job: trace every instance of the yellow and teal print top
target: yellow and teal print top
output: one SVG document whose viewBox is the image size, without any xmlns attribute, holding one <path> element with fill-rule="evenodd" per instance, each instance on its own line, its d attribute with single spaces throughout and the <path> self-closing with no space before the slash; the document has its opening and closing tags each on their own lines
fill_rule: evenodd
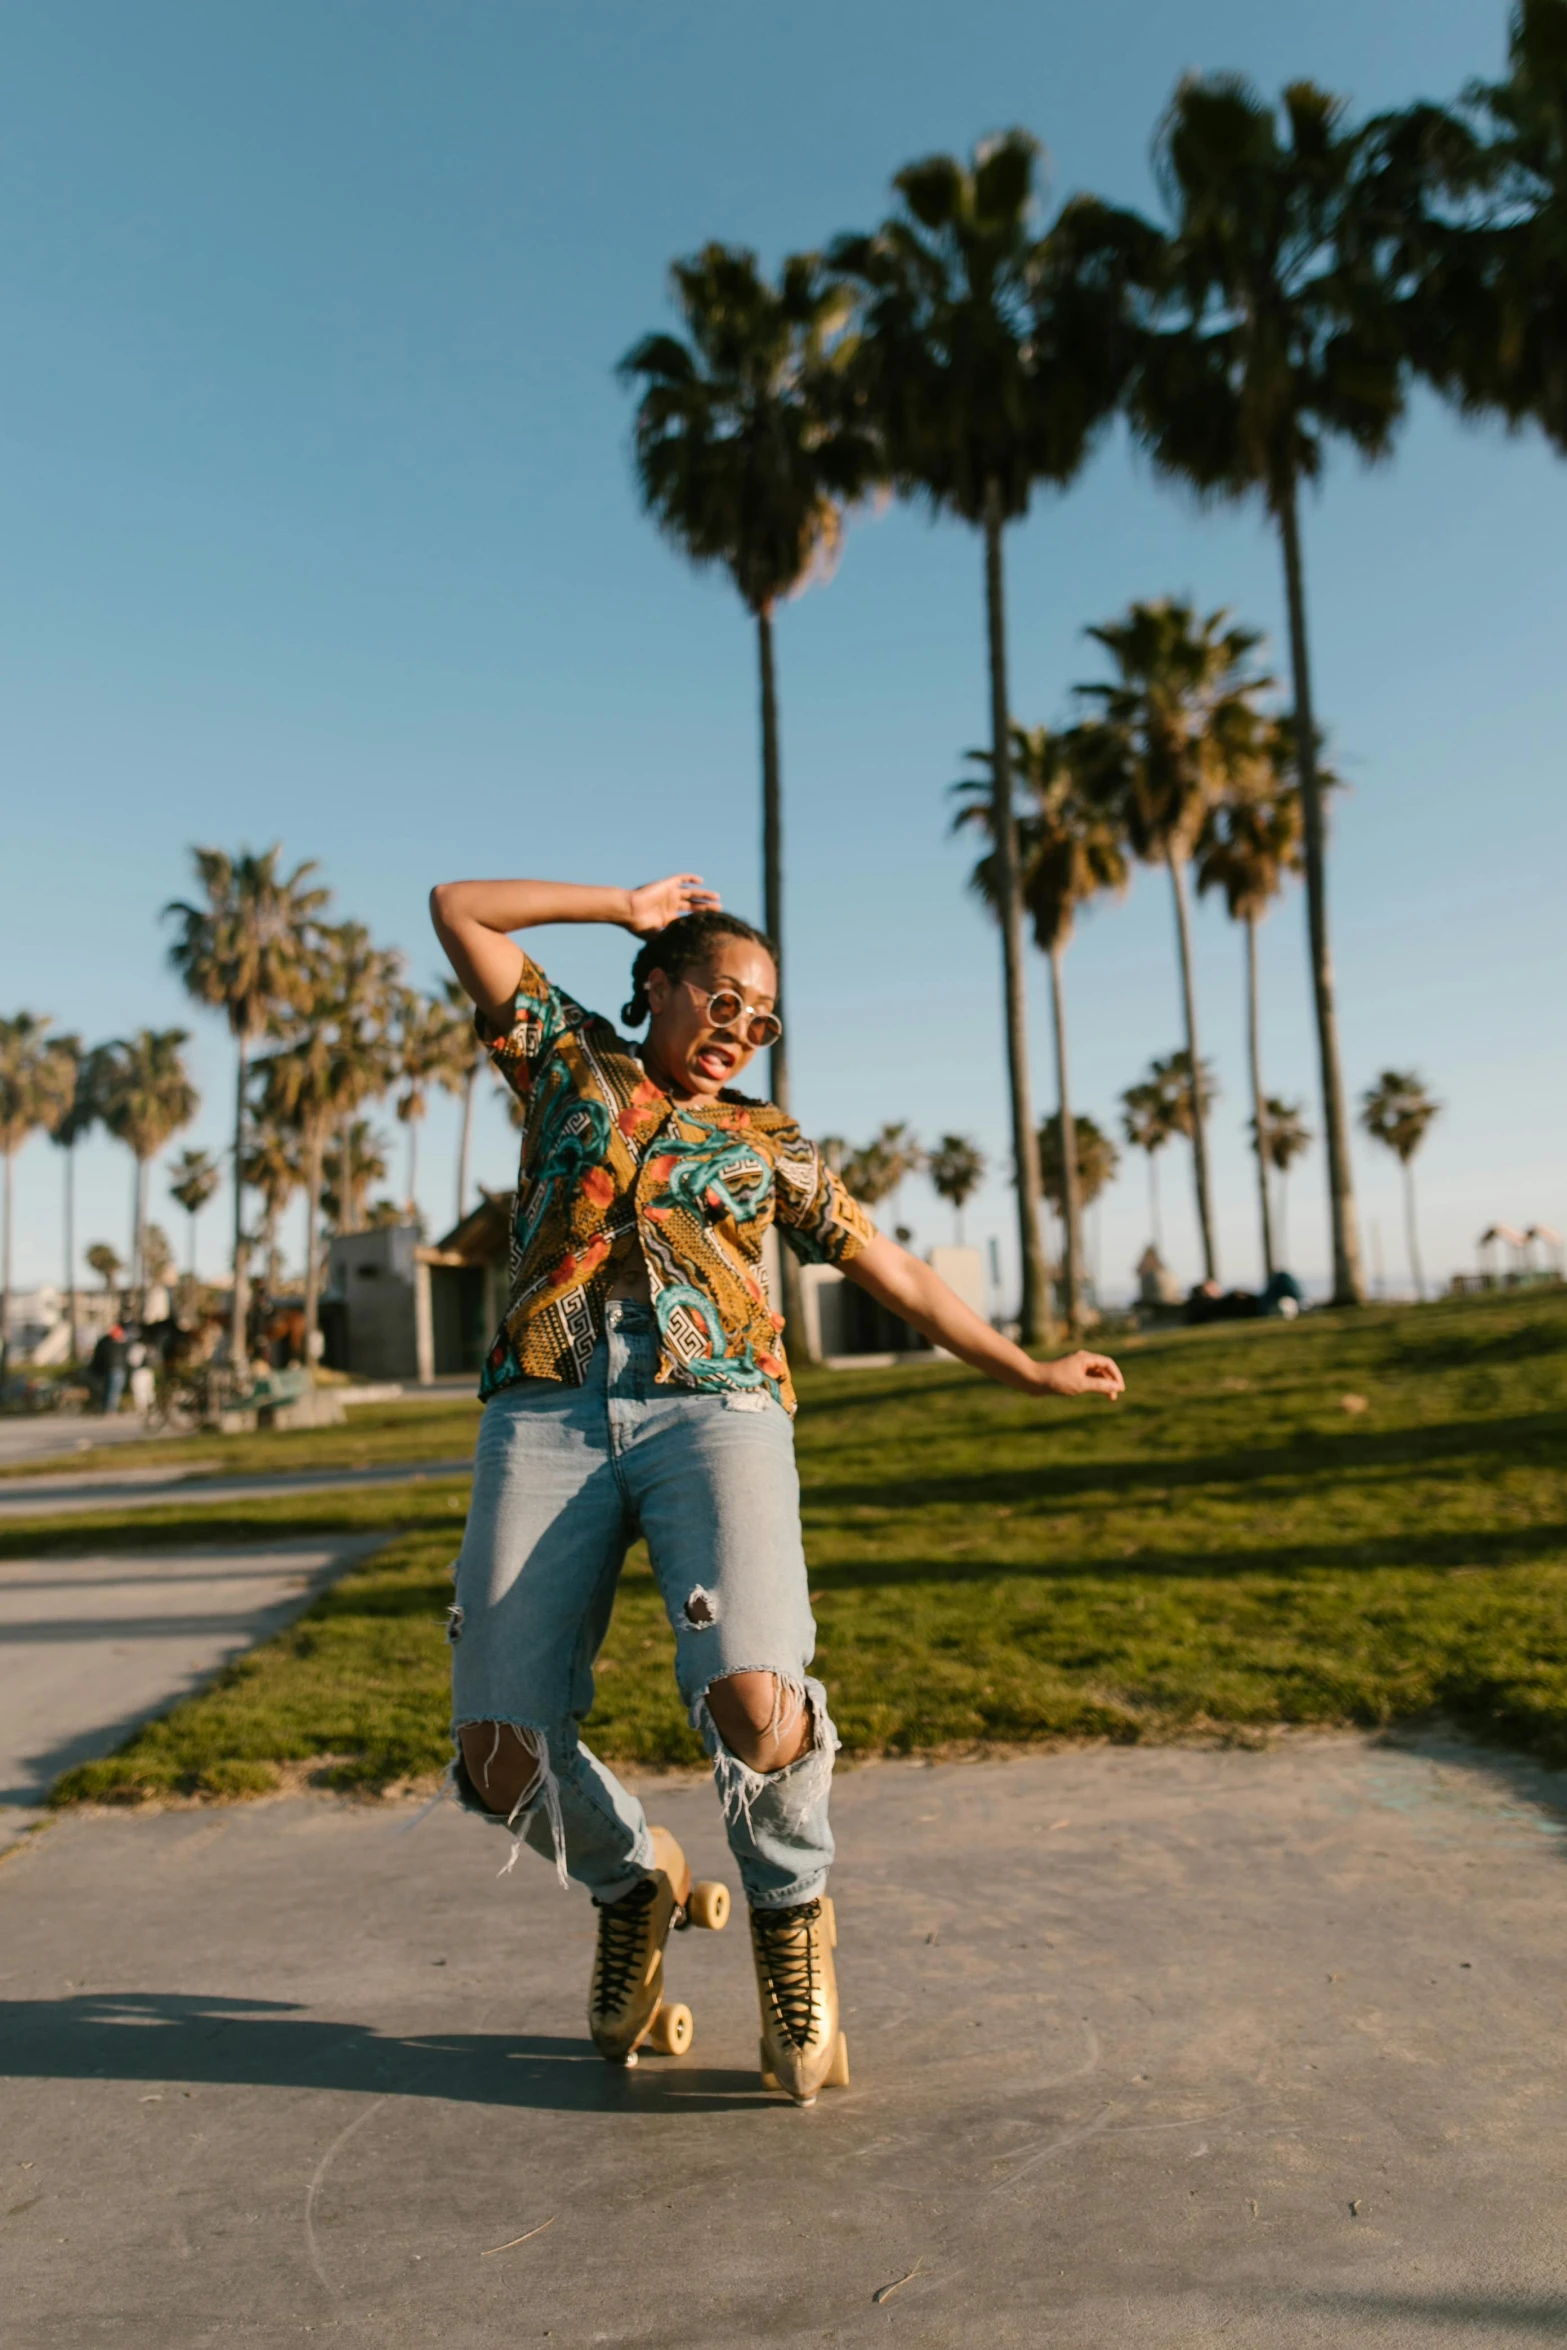
<svg viewBox="0 0 1567 2350">
<path fill-rule="evenodd" d="M 780 1333 L 762 1278 L 762 1239 L 772 1223 L 802 1262 L 847 1265 L 869 1245 L 875 1226 L 792 1119 L 773 1106 L 727 1091 L 714 1102 L 678 1106 L 650 1080 L 635 1050 L 606 1020 L 574 1003 L 526 957 L 509 1029 L 476 1014 L 477 1033 L 523 1109 L 521 1153 L 513 1216 L 509 1303 L 480 1378 L 483 1399 L 525 1376 L 581 1384 L 599 1337 L 615 1270 L 640 1249 L 661 1339 L 660 1379 L 712 1391 L 765 1388 L 792 1413 L 795 1401 Z"/>
</svg>

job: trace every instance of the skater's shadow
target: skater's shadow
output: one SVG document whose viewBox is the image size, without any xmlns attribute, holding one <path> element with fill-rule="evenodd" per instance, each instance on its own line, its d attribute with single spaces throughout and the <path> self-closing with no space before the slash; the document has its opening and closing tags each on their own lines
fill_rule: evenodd
<svg viewBox="0 0 1567 2350">
<path fill-rule="evenodd" d="M 588 2040 L 519 2034 L 435 2033 L 400 2038 L 360 2025 L 310 2018 L 288 2003 L 156 1993 L 100 1993 L 53 2000 L 0 2001 L 0 2074 L 15 2079 L 108 2079 L 146 2083 L 167 2099 L 207 2086 L 303 2087 L 574 2112 L 715 2113 L 772 2104 L 754 2071 L 720 2069 L 691 2061 L 646 2057 L 631 2071 L 605 2065 Z"/>
</svg>

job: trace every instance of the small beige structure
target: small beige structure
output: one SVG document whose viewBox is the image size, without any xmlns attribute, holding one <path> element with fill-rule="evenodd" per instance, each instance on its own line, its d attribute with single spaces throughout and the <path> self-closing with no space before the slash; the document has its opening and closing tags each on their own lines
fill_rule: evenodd
<svg viewBox="0 0 1567 2350">
<path fill-rule="evenodd" d="M 361 1378 L 431 1382 L 438 1377 L 477 1374 L 504 1307 L 509 1247 L 509 1194 L 488 1194 L 436 1245 L 423 1244 L 414 1225 L 386 1226 L 338 1237 L 331 1243 L 325 1321 L 331 1335 L 328 1360 Z"/>
</svg>

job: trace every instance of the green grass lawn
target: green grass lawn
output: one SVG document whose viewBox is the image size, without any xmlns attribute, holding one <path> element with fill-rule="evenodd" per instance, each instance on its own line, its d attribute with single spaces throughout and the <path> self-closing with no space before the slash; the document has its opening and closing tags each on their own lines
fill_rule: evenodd
<svg viewBox="0 0 1567 2350">
<path fill-rule="evenodd" d="M 402 1460 L 453 1459 L 472 1452 L 479 1416 L 476 1396 L 443 1397 L 437 1402 L 349 1406 L 345 1423 L 337 1428 L 230 1435 L 205 1432 L 69 1451 L 0 1466 L 0 1480 L 110 1470 L 121 1473 L 171 1465 L 188 1470 L 191 1475 L 366 1466 Z"/>
<path fill-rule="evenodd" d="M 805 1375 L 798 1437 L 821 1672 L 849 1755 L 1088 1738 L 1254 1737 L 1279 1724 L 1376 1725 L 1442 1715 L 1476 1733 L 1567 1762 L 1567 1296 L 1541 1293 L 1134 1340 L 1122 1349 L 1130 1393 L 1119 1407 L 1035 1405 L 957 1368 Z M 283 1765 L 319 1763 L 326 1782 L 375 1786 L 436 1772 L 446 1761 L 446 1572 L 462 1534 L 463 1487 L 436 1484 L 243 1510 L 172 1506 L 146 1518 L 4 1529 L 7 1555 L 144 1540 L 388 1526 L 393 1538 L 287 1631 L 132 1739 L 120 1755 L 67 1774 L 58 1801 L 262 1790 Z M 672 1687 L 670 1638 L 644 1557 L 631 1559 L 602 1658 L 589 1738 L 605 1755 L 650 1765 L 699 1759 Z M 442 1450 L 403 1414 L 410 1458 Z"/>
</svg>

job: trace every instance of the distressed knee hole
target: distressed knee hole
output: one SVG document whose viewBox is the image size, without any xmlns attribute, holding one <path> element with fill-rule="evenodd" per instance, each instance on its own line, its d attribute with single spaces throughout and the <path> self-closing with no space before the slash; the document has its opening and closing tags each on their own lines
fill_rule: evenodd
<svg viewBox="0 0 1567 2350">
<path fill-rule="evenodd" d="M 486 1809 L 509 1821 L 531 1806 L 549 1778 L 548 1746 L 543 1733 L 508 1724 L 486 1722 L 463 1725 L 458 1734 L 464 1766 L 471 1786 Z"/>
<path fill-rule="evenodd" d="M 694 1630 L 709 1628 L 718 1621 L 717 1604 L 715 1598 L 704 1587 L 698 1586 L 691 1591 L 684 1604 L 683 1613 L 687 1627 Z"/>
<path fill-rule="evenodd" d="M 728 1752 L 752 1771 L 764 1775 L 789 1766 L 810 1746 L 812 1733 L 811 1705 L 803 1689 L 770 1672 L 752 1671 L 723 1676 L 710 1684 L 704 1701 L 717 1735 Z"/>
</svg>

